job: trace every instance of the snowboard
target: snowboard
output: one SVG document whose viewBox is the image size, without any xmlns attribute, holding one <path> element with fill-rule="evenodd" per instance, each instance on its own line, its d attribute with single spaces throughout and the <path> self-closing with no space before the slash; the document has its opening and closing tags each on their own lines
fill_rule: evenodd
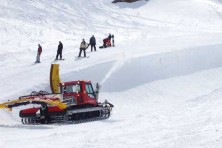
<svg viewBox="0 0 222 148">
<path fill-rule="evenodd" d="M 75 57 L 75 60 L 81 60 L 79 59 L 89 58 L 89 56 L 83 57 L 77 57 L 79 56 Z"/>
<path fill-rule="evenodd" d="M 53 61 L 59 61 L 64 60 L 66 59 L 56 59 Z"/>
<path fill-rule="evenodd" d="M 58 61 L 62 61 L 66 59 L 57 59 L 56 61 L 56 59 L 52 61 L 52 63 L 56 63 Z"/>
<path fill-rule="evenodd" d="M 99 46 L 100 49 L 104 48 L 113 47 L 114 47 L 114 43 L 113 46 Z"/>
</svg>

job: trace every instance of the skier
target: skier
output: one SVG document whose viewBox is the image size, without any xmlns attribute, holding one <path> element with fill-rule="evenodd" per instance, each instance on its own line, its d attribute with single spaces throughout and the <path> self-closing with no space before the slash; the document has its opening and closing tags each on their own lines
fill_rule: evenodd
<svg viewBox="0 0 222 148">
<path fill-rule="evenodd" d="M 89 45 L 91 45 L 91 52 L 93 51 L 93 47 L 95 52 L 96 50 L 96 40 L 94 36 L 94 35 L 90 38 Z"/>
<path fill-rule="evenodd" d="M 38 44 L 38 49 L 37 53 L 36 62 L 34 63 L 40 63 L 40 56 L 42 52 L 42 48 L 40 44 Z"/>
<path fill-rule="evenodd" d="M 81 57 L 82 50 L 84 53 L 84 57 L 86 57 L 86 51 L 85 51 L 87 48 L 87 44 L 84 39 L 83 39 L 80 45 L 80 47 L 79 56 L 77 57 Z"/>
<path fill-rule="evenodd" d="M 112 46 L 114 47 L 115 46 L 114 39 L 114 34 L 112 34 L 111 38 L 112 36 Z"/>
<path fill-rule="evenodd" d="M 54 60 L 58 60 L 58 56 L 60 56 L 60 60 L 62 60 L 62 53 L 63 45 L 61 41 L 59 41 L 59 43 L 57 51 L 56 59 Z"/>
</svg>

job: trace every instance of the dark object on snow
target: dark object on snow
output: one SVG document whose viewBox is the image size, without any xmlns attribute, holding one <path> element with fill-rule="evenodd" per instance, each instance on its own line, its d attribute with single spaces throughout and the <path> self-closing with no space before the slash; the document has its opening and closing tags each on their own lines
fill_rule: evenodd
<svg viewBox="0 0 222 148">
<path fill-rule="evenodd" d="M 112 37 L 112 45 L 114 48 L 115 44 L 114 39 L 114 35 L 110 36 Z"/>
<path fill-rule="evenodd" d="M 59 55 L 61 60 L 62 58 L 62 53 L 63 45 L 61 41 L 59 41 L 59 43 L 57 51 L 56 60 L 58 60 L 58 57 Z"/>
<path fill-rule="evenodd" d="M 38 44 L 38 50 L 36 60 L 35 64 L 36 63 L 40 63 L 40 56 L 42 52 L 42 48 L 40 44 Z"/>
<path fill-rule="evenodd" d="M 64 59 L 54 59 L 57 60 L 66 60 Z"/>
<path fill-rule="evenodd" d="M 124 2 L 130 3 L 138 1 L 140 0 L 138 0 L 115 0 L 111 3 Z"/>
<path fill-rule="evenodd" d="M 96 40 L 94 36 L 94 34 L 90 39 L 89 45 L 91 45 L 91 52 L 93 51 L 93 47 L 95 52 L 96 50 Z"/>
</svg>

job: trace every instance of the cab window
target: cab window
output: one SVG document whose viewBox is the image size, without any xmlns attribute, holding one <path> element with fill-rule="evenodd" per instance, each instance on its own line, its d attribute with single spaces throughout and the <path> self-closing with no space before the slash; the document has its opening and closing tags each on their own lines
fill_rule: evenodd
<svg viewBox="0 0 222 148">
<path fill-rule="evenodd" d="M 87 84 L 85 85 L 86 87 L 86 91 L 89 97 L 94 98 L 95 98 L 95 97 L 92 85 L 91 84 Z"/>
<path fill-rule="evenodd" d="M 66 93 L 79 93 L 81 90 L 80 85 L 76 84 L 77 85 L 73 85 L 63 86 L 63 92 Z"/>
</svg>

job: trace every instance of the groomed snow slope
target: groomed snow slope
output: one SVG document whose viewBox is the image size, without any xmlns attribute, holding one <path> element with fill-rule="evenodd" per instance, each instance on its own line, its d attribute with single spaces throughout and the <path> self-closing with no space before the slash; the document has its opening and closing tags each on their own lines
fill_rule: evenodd
<svg viewBox="0 0 222 148">
<path fill-rule="evenodd" d="M 112 116 L 107 120 L 75 125 L 43 125 L 27 126 L 20 123 L 18 115 L 19 107 L 11 113 L 0 110 L 0 147 L 7 148 L 14 148 L 20 146 L 24 148 L 32 147 L 45 148 L 50 146 L 57 147 L 139 147 L 187 147 L 220 147 L 222 143 L 221 131 L 222 125 L 222 117 L 221 112 L 222 98 L 222 35 L 221 31 L 222 27 L 222 2 L 218 0 L 158 0 L 142 1 L 132 4 L 119 3 L 114 5 L 108 0 L 91 1 L 87 0 L 75 1 L 63 1 L 55 0 L 47 1 L 41 0 L 37 1 L 33 0 L 1 0 L 0 5 L 0 31 L 2 38 L 0 42 L 1 58 L 0 67 L 1 73 L 0 77 L 1 81 L 0 100 L 1 102 L 27 94 L 34 90 L 45 90 L 50 91 L 48 82 L 50 66 L 55 57 L 58 41 L 62 41 L 64 45 L 64 54 L 65 61 L 57 61 L 60 65 L 61 79 L 65 81 L 83 79 L 101 82 L 103 86 L 100 95 L 101 101 L 107 99 L 115 105 Z M 102 44 L 102 40 L 109 33 L 115 34 L 116 48 L 99 49 L 95 52 L 86 51 L 89 58 L 75 60 L 81 39 L 85 38 L 87 42 L 92 33 L 97 37 L 97 45 Z M 34 64 L 38 42 L 43 45 L 42 64 Z"/>
</svg>

